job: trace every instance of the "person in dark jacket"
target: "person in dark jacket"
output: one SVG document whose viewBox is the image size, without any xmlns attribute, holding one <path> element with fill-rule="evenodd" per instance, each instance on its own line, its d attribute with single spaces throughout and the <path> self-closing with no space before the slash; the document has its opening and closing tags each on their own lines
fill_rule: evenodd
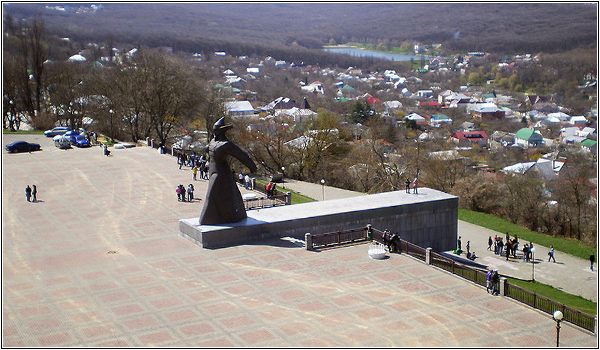
<svg viewBox="0 0 600 350">
<path fill-rule="evenodd" d="M 26 198 L 28 202 L 32 201 L 29 199 L 31 199 L 32 191 L 31 187 L 28 184 L 25 190 L 26 196 Z"/>
</svg>

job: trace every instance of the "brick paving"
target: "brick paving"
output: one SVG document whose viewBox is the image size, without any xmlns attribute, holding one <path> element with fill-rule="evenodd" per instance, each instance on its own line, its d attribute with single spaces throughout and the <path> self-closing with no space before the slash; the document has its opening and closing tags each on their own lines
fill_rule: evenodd
<svg viewBox="0 0 600 350">
<path fill-rule="evenodd" d="M 555 345 L 555 322 L 548 316 L 506 298 L 491 296 L 482 288 L 404 255 L 392 255 L 386 260 L 370 260 L 366 244 L 310 253 L 290 240 L 276 239 L 214 250 L 203 249 L 178 234 L 178 219 L 198 216 L 203 202 L 178 203 L 174 189 L 180 183 L 186 185 L 192 181 L 191 171 L 178 169 L 175 159 L 146 147 L 113 151 L 111 157 L 105 157 L 99 148 L 60 150 L 53 147 L 50 139 L 34 135 L 3 135 L 3 145 L 17 139 L 42 143 L 43 152 L 2 155 L 3 288 L 2 347 L 430 347 L 550 347 Z M 560 345 L 576 347 L 598 347 L 598 337 L 563 322 Z M 24 193 L 27 184 L 37 184 L 40 202 L 26 203 Z M 196 196 L 202 198 L 206 189 L 206 181 L 195 181 Z"/>
</svg>

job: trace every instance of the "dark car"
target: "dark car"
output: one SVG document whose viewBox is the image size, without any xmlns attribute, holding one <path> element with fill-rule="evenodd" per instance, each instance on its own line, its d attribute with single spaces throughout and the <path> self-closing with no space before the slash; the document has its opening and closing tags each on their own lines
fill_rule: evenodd
<svg viewBox="0 0 600 350">
<path fill-rule="evenodd" d="M 8 152 L 12 153 L 19 152 L 27 152 L 36 151 L 41 149 L 40 145 L 35 143 L 30 143 L 23 141 L 16 141 L 6 145 L 5 148 Z"/>
</svg>

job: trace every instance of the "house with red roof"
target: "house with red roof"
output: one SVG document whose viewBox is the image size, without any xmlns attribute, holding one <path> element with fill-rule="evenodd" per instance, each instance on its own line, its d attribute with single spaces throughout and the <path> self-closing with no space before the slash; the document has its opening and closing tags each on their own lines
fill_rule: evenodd
<svg viewBox="0 0 600 350">
<path fill-rule="evenodd" d="M 474 142 L 482 147 L 486 147 L 489 137 L 485 131 L 456 131 L 448 140 L 456 143 L 460 145 L 472 145 Z"/>
</svg>

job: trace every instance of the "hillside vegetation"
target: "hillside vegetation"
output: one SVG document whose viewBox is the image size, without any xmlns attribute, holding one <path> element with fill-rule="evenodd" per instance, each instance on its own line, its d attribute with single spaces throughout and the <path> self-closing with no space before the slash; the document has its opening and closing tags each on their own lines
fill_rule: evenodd
<svg viewBox="0 0 600 350">
<path fill-rule="evenodd" d="M 371 3 L 115 3 L 104 3 L 99 11 L 78 13 L 73 2 L 65 12 L 46 8 L 45 4 L 4 4 L 4 12 L 16 18 L 27 18 L 41 13 L 49 30 L 76 40 L 98 40 L 112 34 L 118 42 L 138 43 L 150 46 L 169 46 L 193 51 L 235 49 L 230 43 L 244 44 L 244 52 L 229 52 L 233 54 L 248 54 L 248 47 L 301 48 L 314 49 L 331 42 L 344 43 L 351 41 L 399 47 L 403 41 L 418 41 L 424 43 L 441 43 L 444 49 L 455 51 L 479 50 L 493 52 L 558 52 L 580 47 L 594 47 L 597 39 L 597 8 L 595 4 L 573 3 Z"/>
</svg>

